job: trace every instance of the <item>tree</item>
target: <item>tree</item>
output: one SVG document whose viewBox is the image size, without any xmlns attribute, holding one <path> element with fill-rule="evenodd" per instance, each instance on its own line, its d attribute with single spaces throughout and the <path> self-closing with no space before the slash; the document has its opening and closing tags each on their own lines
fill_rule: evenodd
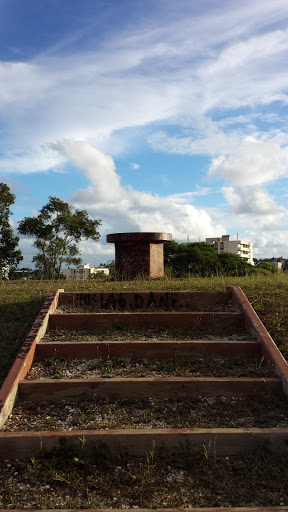
<svg viewBox="0 0 288 512">
<path fill-rule="evenodd" d="M 245 259 L 238 255 L 231 253 L 225 253 L 218 255 L 218 274 L 224 275 L 245 276 L 252 273 L 253 269 L 252 265 L 245 260 Z"/>
<path fill-rule="evenodd" d="M 266 261 L 260 261 L 254 269 L 255 274 L 256 273 L 260 273 L 268 275 L 270 274 L 274 274 L 278 273 L 278 268 L 274 265 Z"/>
<path fill-rule="evenodd" d="M 63 263 L 70 265 L 79 265 L 81 261 L 78 245 L 81 239 L 91 239 L 95 241 L 99 240 L 100 236 L 98 230 L 101 220 L 90 220 L 86 210 L 75 210 L 67 203 L 56 197 L 49 197 L 49 202 L 41 208 L 38 216 L 34 217 L 27 217 L 19 223 L 18 229 L 21 234 L 34 237 L 36 239 L 34 245 L 39 252 L 33 258 L 36 268 L 40 270 L 42 278 L 47 279 L 59 279 L 61 272 Z"/>
<path fill-rule="evenodd" d="M 99 268 L 108 268 L 109 270 L 109 275 L 104 274 L 106 280 L 113 281 L 117 280 L 116 279 L 116 275 L 115 260 L 113 259 L 114 260 L 109 260 L 105 263 L 101 263 L 99 264 Z M 94 274 L 94 276 L 97 276 L 97 274 Z M 103 277 L 103 274 L 102 275 Z"/>
<path fill-rule="evenodd" d="M 17 247 L 20 239 L 14 235 L 13 230 L 10 224 L 9 219 L 11 214 L 10 207 L 15 201 L 15 195 L 10 192 L 10 188 L 5 183 L 0 183 L 0 280 L 7 273 L 12 266 L 17 266 L 19 262 L 23 259 L 21 252 Z"/>
<path fill-rule="evenodd" d="M 212 246 L 204 242 L 197 242 L 185 244 L 173 241 L 164 244 L 164 265 L 171 268 L 176 276 L 181 276 L 189 274 L 207 276 L 215 274 L 217 267 L 217 254 Z"/>
</svg>

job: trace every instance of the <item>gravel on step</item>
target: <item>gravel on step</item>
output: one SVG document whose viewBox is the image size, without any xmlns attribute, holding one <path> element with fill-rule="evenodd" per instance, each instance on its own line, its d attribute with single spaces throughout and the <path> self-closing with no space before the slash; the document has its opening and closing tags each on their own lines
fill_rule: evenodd
<svg viewBox="0 0 288 512">
<path fill-rule="evenodd" d="M 262 393 L 261 396 L 233 397 L 196 397 L 184 401 L 167 399 L 125 400 L 63 401 L 56 403 L 24 401 L 19 401 L 12 413 L 2 428 L 3 431 L 24 431 L 94 429 L 157 428 L 211 428 L 215 427 L 236 428 L 248 428 L 257 427 L 261 428 L 282 427 L 288 427 L 288 417 L 287 400 L 285 396 L 278 396 Z"/>
<path fill-rule="evenodd" d="M 218 331 L 214 329 L 198 332 L 194 330 L 180 329 L 149 328 L 138 330 L 122 328 L 119 326 L 104 332 L 81 330 L 70 330 L 68 329 L 48 331 L 42 339 L 42 342 L 88 342 L 111 341 L 151 341 L 155 342 L 159 341 L 198 340 L 216 340 L 218 339 L 230 341 L 242 341 L 255 339 L 243 328 L 219 329 Z"/>
<path fill-rule="evenodd" d="M 54 379 L 81 378 L 146 377 L 168 377 L 170 376 L 197 377 L 269 377 L 274 375 L 272 372 L 261 359 L 236 356 L 224 357 L 212 356 L 209 358 L 197 358 L 181 359 L 173 361 L 169 360 L 151 360 L 141 359 L 137 360 L 129 358 L 119 358 L 113 357 L 109 359 L 79 359 L 61 358 L 35 362 L 26 379 L 37 379 L 50 378 Z"/>
</svg>

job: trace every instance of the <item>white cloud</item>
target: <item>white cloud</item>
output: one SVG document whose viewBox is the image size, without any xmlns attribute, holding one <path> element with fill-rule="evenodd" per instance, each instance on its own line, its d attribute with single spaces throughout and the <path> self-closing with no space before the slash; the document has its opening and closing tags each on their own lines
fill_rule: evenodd
<svg viewBox="0 0 288 512">
<path fill-rule="evenodd" d="M 281 257 L 279 256 L 287 257 L 287 250 L 288 230 L 284 231 L 276 230 L 273 232 L 264 233 L 262 232 L 252 230 L 249 232 L 247 232 L 247 237 L 251 240 L 253 240 L 254 252 L 254 256 L 260 258 Z"/>
<path fill-rule="evenodd" d="M 47 171 L 48 169 L 61 170 L 63 164 L 65 160 L 60 154 L 54 151 L 50 145 L 45 145 L 41 146 L 32 146 L 24 151 L 18 151 L 15 149 L 8 153 L 0 159 L 0 171 L 6 174 L 11 173 L 28 174 L 43 171 Z"/>
<path fill-rule="evenodd" d="M 287 224 L 288 216 L 288 212 L 284 207 L 277 204 L 267 191 L 258 187 L 246 187 L 248 186 L 236 188 L 232 187 L 223 187 L 222 192 L 228 203 L 230 213 L 239 226 L 241 223 L 243 227 L 256 225 L 259 230 L 264 231 L 272 231 L 279 228 L 279 226 Z"/>
<path fill-rule="evenodd" d="M 148 135 L 147 140 L 154 150 L 175 154 L 198 155 L 208 155 L 216 158 L 211 165 L 211 174 L 218 164 L 218 157 L 221 161 L 232 155 L 248 150 L 260 155 L 264 151 L 269 152 L 272 147 L 274 154 L 288 145 L 287 123 L 286 117 L 281 118 L 275 114 L 268 114 L 264 115 L 255 113 L 254 114 L 234 116 L 215 121 L 211 117 L 200 115 L 185 115 L 172 119 L 166 130 L 157 130 Z M 263 128 L 263 123 L 269 123 L 269 127 Z"/>
<path fill-rule="evenodd" d="M 87 209 L 91 216 L 103 219 L 103 233 L 124 231 L 159 231 L 172 232 L 174 239 L 185 240 L 189 234 L 190 239 L 196 239 L 211 235 L 217 230 L 225 231 L 222 225 L 215 226 L 211 218 L 203 209 L 199 209 L 189 204 L 190 194 L 186 195 L 185 203 L 185 194 L 173 195 L 164 197 L 146 192 L 141 192 L 128 187 L 123 187 L 120 182 L 120 177 L 116 173 L 113 159 L 87 143 L 70 140 L 61 142 L 54 146 L 78 167 L 82 169 L 91 182 L 91 186 L 86 189 L 79 189 L 72 198 L 73 203 L 78 207 Z M 202 192 L 199 188 L 195 191 L 198 194 Z"/>
<path fill-rule="evenodd" d="M 136 170 L 140 168 L 140 165 L 137 163 L 132 163 L 131 166 L 132 169 Z"/>
<path fill-rule="evenodd" d="M 288 176 L 288 146 L 282 148 L 278 144 L 260 141 L 248 136 L 245 141 L 233 152 L 227 157 L 223 155 L 214 158 L 209 170 L 209 175 L 220 175 L 226 179 L 240 186 L 251 185 L 259 185 L 273 181 L 281 177 Z"/>
<path fill-rule="evenodd" d="M 178 125 L 175 136 L 168 134 L 162 130 L 155 131 L 148 137 L 148 141 L 154 150 L 177 154 L 202 155 L 218 155 L 222 153 L 226 154 L 237 148 L 243 139 L 243 134 L 239 131 L 230 131 L 230 133 L 226 133 L 209 117 L 200 115 L 178 117 L 175 121 Z M 181 126 L 181 134 L 179 134 L 179 126 Z"/>
<path fill-rule="evenodd" d="M 256 214 L 267 215 L 274 213 L 285 212 L 285 209 L 277 204 L 267 191 L 258 187 L 244 187 L 236 189 L 232 187 L 223 187 L 222 190 L 224 196 L 229 203 L 233 214 Z"/>
<path fill-rule="evenodd" d="M 187 202 L 194 197 L 199 196 L 203 196 L 207 195 L 211 193 L 211 189 L 208 187 L 201 187 L 197 184 L 195 189 L 194 191 L 178 193 L 176 194 L 170 194 L 169 197 L 170 199 L 180 203 Z"/>
<path fill-rule="evenodd" d="M 116 201 L 121 199 L 122 193 L 122 188 L 120 184 L 120 176 L 115 172 L 116 168 L 113 159 L 109 156 L 104 154 L 94 147 L 87 143 L 83 142 L 78 144 L 73 140 L 64 140 L 53 145 L 53 148 L 59 151 L 61 155 L 67 157 L 73 162 L 75 166 L 83 170 L 86 176 L 93 185 L 93 194 L 102 201 Z"/>
</svg>

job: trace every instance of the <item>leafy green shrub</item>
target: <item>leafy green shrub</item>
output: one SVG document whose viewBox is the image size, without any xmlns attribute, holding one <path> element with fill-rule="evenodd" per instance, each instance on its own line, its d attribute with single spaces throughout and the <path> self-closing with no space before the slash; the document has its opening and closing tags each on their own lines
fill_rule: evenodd
<svg viewBox="0 0 288 512">
<path fill-rule="evenodd" d="M 218 255 L 213 247 L 205 242 L 199 242 L 183 244 L 172 241 L 164 245 L 164 261 L 165 269 L 168 269 L 167 275 L 171 277 L 188 277 L 192 275 L 205 277 L 209 277 L 217 275 L 234 276 L 245 276 L 251 274 L 253 267 L 246 260 L 237 255 L 230 253 L 226 253 Z"/>
<path fill-rule="evenodd" d="M 260 261 L 254 268 L 254 272 L 257 273 L 259 273 L 265 275 L 274 274 L 278 273 L 278 270 L 276 266 L 264 261 Z"/>
</svg>

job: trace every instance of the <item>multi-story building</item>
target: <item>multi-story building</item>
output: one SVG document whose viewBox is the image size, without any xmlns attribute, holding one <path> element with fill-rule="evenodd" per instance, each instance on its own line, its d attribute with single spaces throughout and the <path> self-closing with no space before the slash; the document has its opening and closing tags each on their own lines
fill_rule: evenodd
<svg viewBox="0 0 288 512">
<path fill-rule="evenodd" d="M 69 280 L 73 279 L 77 280 L 82 279 L 89 279 L 94 274 L 101 273 L 101 272 L 107 275 L 109 275 L 109 269 L 105 268 L 101 268 L 93 267 L 88 263 L 85 264 L 81 265 L 80 265 L 76 268 L 67 268 L 62 271 L 64 278 Z"/>
<path fill-rule="evenodd" d="M 253 243 L 249 241 L 239 240 L 238 238 L 235 240 L 229 240 L 230 235 L 222 235 L 222 237 L 218 237 L 206 238 L 206 243 L 208 243 L 214 247 L 218 254 L 226 253 L 230 253 L 235 254 L 243 258 L 252 265 L 254 265 L 253 258 Z"/>
</svg>

